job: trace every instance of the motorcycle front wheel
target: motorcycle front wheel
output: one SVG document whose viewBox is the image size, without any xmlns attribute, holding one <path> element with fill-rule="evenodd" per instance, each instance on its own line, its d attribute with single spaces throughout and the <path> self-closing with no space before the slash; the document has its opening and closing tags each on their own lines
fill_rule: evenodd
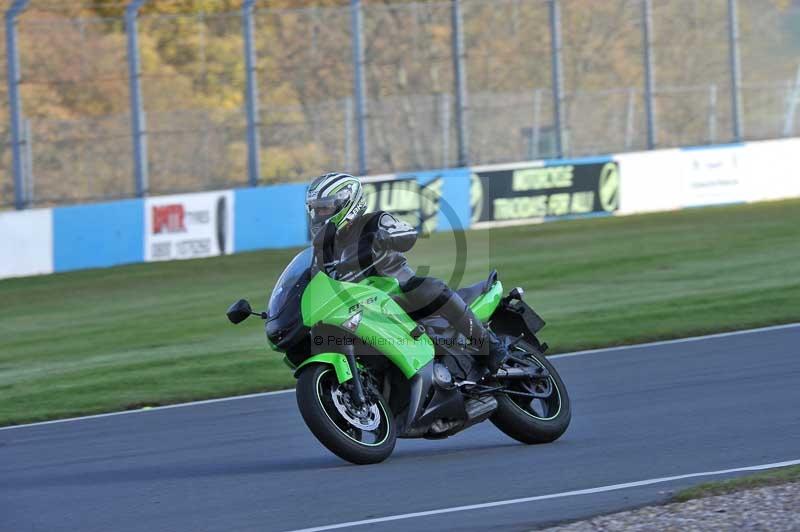
<svg viewBox="0 0 800 532">
<path fill-rule="evenodd" d="M 306 424 L 319 441 L 329 450 L 341 458 L 355 464 L 371 464 L 381 462 L 390 456 L 396 443 L 396 431 L 394 419 L 390 410 L 381 394 L 368 400 L 368 404 L 359 406 L 352 399 L 348 383 L 339 383 L 334 368 L 324 364 L 313 364 L 303 370 L 299 376 L 296 389 L 296 397 L 299 410 Z"/>
<path fill-rule="evenodd" d="M 549 443 L 559 438 L 566 430 L 571 420 L 571 410 L 570 401 L 565 385 L 556 370 L 543 354 L 539 353 L 534 345 L 520 340 L 510 351 L 515 357 L 524 359 L 527 363 L 546 369 L 549 375 L 546 379 L 512 381 L 509 385 L 511 392 L 536 393 L 539 397 L 533 398 L 500 392 L 496 394 L 498 408 L 490 419 L 493 424 L 510 437 L 527 444 Z"/>
</svg>

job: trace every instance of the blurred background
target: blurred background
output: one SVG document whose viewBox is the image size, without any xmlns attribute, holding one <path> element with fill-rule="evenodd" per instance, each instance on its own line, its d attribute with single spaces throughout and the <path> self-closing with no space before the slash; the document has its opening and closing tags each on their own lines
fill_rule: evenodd
<svg viewBox="0 0 800 532">
<path fill-rule="evenodd" d="M 795 115 L 800 98 L 800 2 L 789 0 L 604 0 L 453 0 L 449 1 L 349 0 L 203 0 L 95 1 L 17 0 L 7 4 L 0 62 L 0 208 L 28 207 L 303 180 L 329 170 L 376 174 L 793 136 L 800 128 Z"/>
</svg>

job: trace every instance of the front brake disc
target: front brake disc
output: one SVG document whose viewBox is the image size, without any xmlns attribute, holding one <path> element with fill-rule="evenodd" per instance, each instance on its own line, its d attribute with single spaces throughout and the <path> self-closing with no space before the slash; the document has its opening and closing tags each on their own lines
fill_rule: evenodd
<svg viewBox="0 0 800 532">
<path fill-rule="evenodd" d="M 342 391 L 341 386 L 334 386 L 331 391 L 333 403 L 340 415 L 349 423 L 356 428 L 367 431 L 372 431 L 378 428 L 381 420 L 378 405 L 374 403 L 357 408 L 352 403 L 348 393 Z"/>
</svg>

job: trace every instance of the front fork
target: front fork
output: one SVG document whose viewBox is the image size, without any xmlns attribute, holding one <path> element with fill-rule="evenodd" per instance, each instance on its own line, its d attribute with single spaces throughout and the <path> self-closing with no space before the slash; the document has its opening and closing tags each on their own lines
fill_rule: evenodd
<svg viewBox="0 0 800 532">
<path fill-rule="evenodd" d="M 366 398 L 364 394 L 363 386 L 360 375 L 360 371 L 357 364 L 353 345 L 346 345 L 344 349 L 344 356 L 346 357 L 348 365 L 353 376 L 353 394 L 352 398 L 358 406 L 362 406 L 366 404 Z"/>
</svg>

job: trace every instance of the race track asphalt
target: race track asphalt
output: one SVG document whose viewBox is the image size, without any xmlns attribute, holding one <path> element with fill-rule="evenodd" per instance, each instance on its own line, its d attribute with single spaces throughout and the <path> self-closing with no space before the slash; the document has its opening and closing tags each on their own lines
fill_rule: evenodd
<svg viewBox="0 0 800 532">
<path fill-rule="evenodd" d="M 275 531 L 299 529 L 430 510 L 558 493 L 655 478 L 800 459 L 800 325 L 740 334 L 558 357 L 553 360 L 567 384 L 573 403 L 573 422 L 566 434 L 552 445 L 528 446 L 516 443 L 486 422 L 445 441 L 399 440 L 394 455 L 384 464 L 357 467 L 345 463 L 326 451 L 306 429 L 297 410 L 293 392 L 120 415 L 0 430 L 0 532 L 110 531 Z M 650 485 L 360 525 L 356 530 L 481 530 L 492 526 L 507 530 L 528 530 L 548 524 L 665 500 L 674 489 L 712 479 L 700 477 Z"/>
</svg>

